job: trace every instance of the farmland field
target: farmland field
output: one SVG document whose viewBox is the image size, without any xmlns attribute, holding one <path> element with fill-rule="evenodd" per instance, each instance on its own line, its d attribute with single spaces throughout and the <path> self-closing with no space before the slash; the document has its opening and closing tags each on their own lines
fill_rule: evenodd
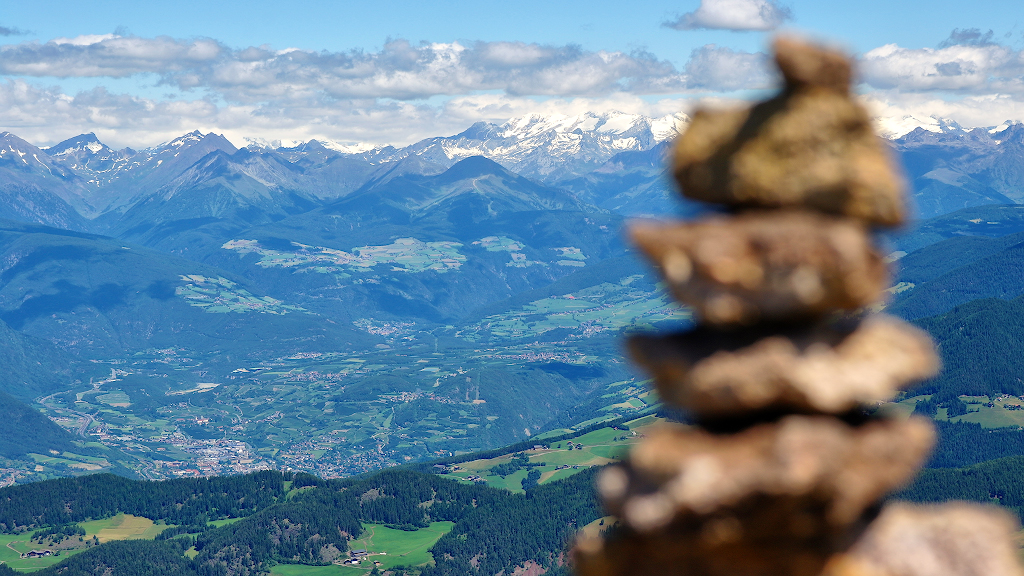
<svg viewBox="0 0 1024 576">
<path fill-rule="evenodd" d="M 270 572 L 271 576 L 363 576 L 369 572 L 371 568 L 364 568 L 334 565 L 326 566 L 313 566 L 298 564 L 280 564 L 271 568 Z"/>
<path fill-rule="evenodd" d="M 652 416 L 646 416 L 629 422 L 617 429 L 611 427 L 601 428 L 567 440 L 550 442 L 543 448 L 524 451 L 530 462 L 541 474 L 538 484 L 544 484 L 565 478 L 593 466 L 600 466 L 621 460 L 632 445 L 644 436 L 645 431 L 665 420 Z M 529 470 L 523 468 L 502 478 L 491 471 L 493 467 L 513 461 L 513 454 L 461 463 L 443 476 L 469 483 L 469 476 L 479 476 L 488 486 L 523 493 L 522 482 Z"/>
<path fill-rule="evenodd" d="M 445 534 L 452 530 L 454 522 L 434 522 L 428 527 L 413 531 L 398 530 L 377 524 L 365 524 L 362 536 L 349 542 L 349 550 L 365 549 L 370 554 L 360 565 L 350 566 L 311 566 L 288 564 L 281 564 L 272 568 L 271 576 L 364 576 L 372 570 L 376 561 L 381 563 L 380 571 L 397 566 L 420 566 L 434 561 L 428 550 Z"/>
<path fill-rule="evenodd" d="M 1017 428 L 1024 427 L 1024 409 L 1018 408 L 1024 405 L 1024 398 L 1004 394 L 990 399 L 986 396 L 960 396 L 960 400 L 967 404 L 967 414 L 948 418 L 946 408 L 938 408 L 935 419 L 941 421 L 976 423 L 985 428 Z M 885 403 L 886 408 L 896 414 L 908 416 L 912 413 L 918 401 L 926 400 L 931 397 L 925 394 L 904 399 L 898 402 Z"/>
<path fill-rule="evenodd" d="M 239 521 L 244 518 L 227 518 L 229 519 L 224 519 L 208 521 L 208 523 L 216 527 L 219 527 L 232 524 Z"/>
<path fill-rule="evenodd" d="M 86 538 L 96 536 L 101 543 L 114 540 L 139 539 L 153 539 L 169 526 L 155 523 L 151 519 L 124 514 L 119 514 L 111 518 L 81 523 L 80 524 L 86 531 Z"/>
<path fill-rule="evenodd" d="M 600 332 L 617 330 L 622 328 L 649 326 L 660 321 L 688 321 L 691 313 L 663 295 L 633 287 L 641 276 L 630 276 L 617 283 L 604 283 L 567 294 L 540 299 L 513 310 L 489 316 L 480 321 L 474 328 L 462 331 L 461 336 L 473 340 L 478 332 L 488 331 L 490 335 L 501 338 L 524 338 L 535 337 L 557 329 L 569 330 L 585 336 Z"/>
<path fill-rule="evenodd" d="M 222 277 L 210 278 L 199 275 L 182 275 L 181 280 L 187 283 L 175 289 L 175 294 L 186 300 L 189 305 L 201 308 L 208 313 L 242 313 L 251 312 L 275 314 L 284 314 L 304 311 L 301 307 L 284 304 L 280 301 L 268 296 L 256 297 L 233 282 Z"/>
<path fill-rule="evenodd" d="M 398 238 L 391 245 L 357 247 L 349 251 L 292 243 L 293 250 L 275 250 L 260 246 L 257 241 L 240 239 L 227 242 L 221 248 L 235 251 L 240 255 L 255 253 L 261 258 L 256 264 L 262 268 L 283 267 L 302 272 L 330 273 L 345 277 L 350 276 L 346 272 L 367 271 L 378 265 L 392 265 L 392 271 L 423 272 L 429 270 L 441 272 L 457 269 L 467 260 L 457 249 L 463 245 L 455 242 L 425 242 L 412 238 Z"/>
<path fill-rule="evenodd" d="M 454 522 L 434 522 L 428 527 L 413 531 L 399 530 L 376 524 L 364 524 L 364 534 L 349 543 L 350 550 L 364 548 L 371 554 L 368 558 L 382 563 L 381 570 L 402 565 L 415 566 L 432 562 L 433 558 L 428 551 L 443 535 L 451 531 L 454 526 Z M 385 552 L 386 555 L 373 555 Z M 373 562 L 364 562 L 365 565 Z"/>
<path fill-rule="evenodd" d="M 6 534 L 0 535 L 0 561 L 19 571 L 32 571 L 41 569 L 56 563 L 68 556 L 84 550 L 84 548 L 73 550 L 62 551 L 61 555 L 29 559 L 21 559 L 20 554 L 33 549 L 41 549 L 39 545 L 29 541 L 31 533 L 10 535 Z"/>
<path fill-rule="evenodd" d="M 87 534 L 80 540 L 76 537 L 54 546 L 30 541 L 33 532 L 18 534 L 0 534 L 0 561 L 19 571 L 34 571 L 54 564 L 69 556 L 87 550 L 87 542 L 95 536 L 101 543 L 117 540 L 138 539 L 152 539 L 170 526 L 155 523 L 149 519 L 130 515 L 120 514 L 111 518 L 79 523 Z M 50 549 L 55 555 L 39 558 L 21 558 L 19 554 L 34 550 Z"/>
</svg>

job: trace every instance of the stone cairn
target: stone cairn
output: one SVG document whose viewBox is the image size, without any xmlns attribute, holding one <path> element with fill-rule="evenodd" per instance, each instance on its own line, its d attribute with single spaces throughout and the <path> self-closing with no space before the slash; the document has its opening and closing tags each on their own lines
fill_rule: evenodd
<svg viewBox="0 0 1024 576">
<path fill-rule="evenodd" d="M 688 412 L 696 426 L 668 425 L 642 439 L 624 464 L 606 468 L 597 483 L 607 510 L 620 520 L 608 534 L 578 539 L 572 553 L 578 576 L 961 576 L 1023 576 L 1011 536 L 1016 522 L 997 508 L 971 504 L 919 505 L 884 502 L 884 496 L 910 481 L 929 455 L 935 441 L 934 425 L 926 418 L 886 418 L 864 409 L 891 398 L 900 389 L 936 374 L 940 363 L 927 334 L 895 318 L 863 312 L 880 299 L 889 282 L 885 261 L 873 246 L 870 227 L 900 225 L 904 216 L 903 183 L 864 109 L 850 97 L 852 65 L 844 54 L 788 37 L 774 43 L 775 61 L 786 83 L 780 94 L 751 108 L 723 111 L 699 110 L 675 146 L 674 173 L 685 197 L 726 206 L 728 213 L 693 222 L 634 226 L 632 239 L 659 268 L 676 299 L 692 307 L 701 323 L 694 330 L 676 335 L 634 337 L 629 344 L 634 358 L 652 373 L 661 399 Z"/>
</svg>

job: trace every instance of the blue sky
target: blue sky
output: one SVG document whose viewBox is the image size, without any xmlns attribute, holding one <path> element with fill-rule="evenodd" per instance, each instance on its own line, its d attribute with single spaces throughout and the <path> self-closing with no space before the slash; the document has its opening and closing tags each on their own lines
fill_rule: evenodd
<svg viewBox="0 0 1024 576">
<path fill-rule="evenodd" d="M 1024 3 L 1007 1 L 901 0 L 855 2 L 743 0 L 634 1 L 520 0 L 516 2 L 418 1 L 337 2 L 294 0 L 287 3 L 252 0 L 246 2 L 178 0 L 172 4 L 130 1 L 56 1 L 0 2 L 0 94 L 0 127 L 42 145 L 90 130 L 113 145 L 148 146 L 194 128 L 222 132 L 241 144 L 246 137 L 288 140 L 327 138 L 343 142 L 404 143 L 428 136 L 455 133 L 478 119 L 497 122 L 527 113 L 570 114 L 615 110 L 658 116 L 712 102 L 748 97 L 773 85 L 763 52 L 775 33 L 796 32 L 829 39 L 861 58 L 864 99 L 894 132 L 948 117 L 969 126 L 1024 119 Z"/>
</svg>

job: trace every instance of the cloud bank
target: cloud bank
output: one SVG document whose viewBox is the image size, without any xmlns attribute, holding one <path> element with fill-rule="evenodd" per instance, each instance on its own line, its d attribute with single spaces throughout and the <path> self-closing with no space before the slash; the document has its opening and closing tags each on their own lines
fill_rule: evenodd
<svg viewBox="0 0 1024 576">
<path fill-rule="evenodd" d="M 112 145 L 148 146 L 194 129 L 222 132 L 240 144 L 249 136 L 271 140 L 330 139 L 335 141 L 404 144 L 426 137 L 459 132 L 478 120 L 498 122 L 527 113 L 566 114 L 615 110 L 659 116 L 691 107 L 701 98 L 721 100 L 738 91 L 767 88 L 777 84 L 767 56 L 711 44 L 696 48 L 680 66 L 647 52 L 592 51 L 574 45 L 556 46 L 516 42 L 422 43 L 394 40 L 375 51 L 330 51 L 276 50 L 263 46 L 236 49 L 210 38 L 145 38 L 109 34 L 0 45 L 0 126 L 42 145 L 92 130 Z M 866 52 L 859 63 L 862 88 L 875 109 L 917 119 L 940 113 L 965 125 L 995 125 L 1007 119 L 1022 119 L 1024 96 L 1024 52 L 997 43 L 990 32 L 955 30 L 936 48 L 906 48 L 891 43 Z M 130 95 L 101 87 L 106 79 L 127 79 L 151 87 Z M 738 26 L 737 12 L 721 12 L 724 3 L 706 1 L 692 16 L 732 15 L 731 26 Z M 87 79 L 97 87 L 72 94 L 58 87 L 61 81 Z M 173 93 L 161 98 L 151 95 L 160 90 Z M 747 1 L 743 6 L 770 6 Z"/>
<path fill-rule="evenodd" d="M 682 69 L 647 52 L 588 51 L 576 46 L 554 46 L 516 42 L 426 43 L 415 45 L 405 40 L 392 40 L 377 51 L 314 52 L 291 49 L 273 50 L 266 46 L 233 49 L 213 39 L 138 38 L 109 34 L 0 45 L 0 73 L 9 77 L 0 87 L 0 126 L 24 136 L 34 131 L 45 141 L 54 141 L 73 134 L 48 135 L 56 129 L 104 132 L 112 143 L 135 146 L 152 144 L 156 135 L 203 127 L 240 135 L 277 139 L 312 137 L 379 143 L 401 143 L 460 130 L 477 120 L 503 120 L 528 111 L 576 109 L 582 101 L 601 110 L 614 106 L 642 113 L 655 112 L 658 105 L 644 103 L 643 96 L 701 94 L 771 86 L 764 54 L 753 54 L 710 45 L 697 49 Z M 40 84 L 39 80 L 129 78 L 150 79 L 155 86 L 179 91 L 180 98 L 163 100 L 111 93 L 101 87 L 73 95 Z"/>
<path fill-rule="evenodd" d="M 868 51 L 861 60 L 861 71 L 864 81 L 873 87 L 906 91 L 951 91 L 972 94 L 989 93 L 1024 94 L 1024 52 L 995 44 L 956 44 L 937 49 L 910 49 L 891 44 Z"/>
<path fill-rule="evenodd" d="M 470 93 L 476 91 L 498 91 L 517 96 L 593 96 L 621 92 L 645 94 L 674 93 L 695 89 L 728 89 L 715 83 L 723 74 L 698 65 L 680 72 L 670 63 L 647 52 L 588 51 L 575 46 L 551 46 L 518 42 L 428 43 L 414 45 L 405 40 L 392 40 L 377 52 L 352 51 L 342 52 L 287 50 L 274 51 L 264 46 L 233 50 L 210 38 L 183 40 L 161 37 L 151 39 L 102 35 L 0 46 L 0 75 L 63 78 L 109 77 L 118 79 L 146 73 L 157 77 L 159 84 L 186 90 L 203 89 L 215 92 L 227 100 L 240 103 L 318 96 L 339 99 L 384 99 L 413 100 Z M 717 51 L 735 59 L 737 52 L 706 45 L 700 52 L 711 57 Z M 747 66 L 749 86 L 756 85 L 758 72 Z M 735 72 L 729 82 L 735 85 Z"/>
</svg>

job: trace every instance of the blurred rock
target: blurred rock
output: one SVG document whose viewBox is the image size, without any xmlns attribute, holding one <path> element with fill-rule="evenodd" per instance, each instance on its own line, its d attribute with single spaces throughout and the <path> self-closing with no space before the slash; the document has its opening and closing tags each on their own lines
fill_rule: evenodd
<svg viewBox="0 0 1024 576">
<path fill-rule="evenodd" d="M 869 516 L 845 532 L 793 538 L 785 532 L 754 538 L 739 529 L 736 523 L 718 519 L 708 521 L 701 530 L 675 528 L 646 534 L 624 529 L 607 538 L 592 536 L 578 539 L 572 553 L 578 576 L 958 576 L 1023 576 L 1012 537 L 1017 525 L 1008 513 L 995 507 L 958 503 L 925 506 L 897 503 L 886 506 L 874 522 L 868 525 Z"/>
<path fill-rule="evenodd" d="M 886 507 L 864 535 L 849 551 L 831 561 L 822 576 L 1024 576 L 1019 561 L 1019 548 L 1012 539 L 1019 526 L 1007 511 L 995 507 L 961 503 L 922 506 L 898 503 Z"/>
<path fill-rule="evenodd" d="M 828 89 L 844 95 L 849 93 L 853 73 L 851 63 L 846 55 L 836 50 L 810 44 L 796 38 L 783 36 L 776 39 L 772 45 L 776 64 L 783 76 L 787 87 L 796 88 L 813 86 Z"/>
<path fill-rule="evenodd" d="M 875 302 L 888 284 L 887 268 L 882 258 L 874 249 L 866 229 L 859 222 L 806 212 L 751 212 L 731 218 L 715 218 L 686 224 L 634 226 L 630 232 L 635 243 L 660 267 L 676 298 L 694 308 L 703 320 L 713 324 L 752 323 L 756 321 L 819 315 L 835 309 L 855 309 Z"/>
<path fill-rule="evenodd" d="M 641 336 L 630 339 L 630 349 L 635 360 L 652 373 L 660 396 L 664 401 L 683 408 L 702 421 L 740 417 L 751 412 L 845 413 L 861 405 L 868 405 L 890 399 L 899 389 L 937 374 L 940 362 L 930 338 L 926 333 L 894 317 L 877 314 L 859 322 L 835 322 L 804 326 L 781 326 L 762 325 L 746 330 L 725 331 L 702 327 L 680 334 L 661 337 Z"/>
<path fill-rule="evenodd" d="M 831 540 L 820 538 L 793 540 L 778 538 L 757 542 L 738 536 L 728 528 L 710 529 L 709 533 L 676 530 L 644 534 L 625 531 L 608 540 L 597 537 L 582 538 L 577 541 L 572 553 L 575 574 L 579 576 L 818 576 L 837 547 Z"/>
<path fill-rule="evenodd" d="M 903 184 L 887 148 L 874 133 L 869 114 L 848 95 L 850 72 L 849 60 L 837 52 L 791 39 L 776 41 L 776 61 L 787 83 L 781 95 L 747 109 L 725 110 L 697 109 L 687 130 L 676 143 L 673 173 L 688 198 L 740 207 L 806 207 L 830 213 L 841 214 L 884 225 L 900 224 L 904 218 Z"/>
<path fill-rule="evenodd" d="M 1003 510 L 964 504 L 939 506 L 883 505 L 884 496 L 911 480 L 935 444 L 934 423 L 928 418 L 888 419 L 868 415 L 861 407 L 889 399 L 899 388 L 936 374 L 940 362 L 928 335 L 897 318 L 835 314 L 873 304 L 888 282 L 885 265 L 871 243 L 867 224 L 899 224 L 903 218 L 902 184 L 885 147 L 874 135 L 868 115 L 850 96 L 852 72 L 849 58 L 838 52 L 786 38 L 775 41 L 776 62 L 787 84 L 780 95 L 746 110 L 699 111 L 676 145 L 675 174 L 687 197 L 731 206 L 733 214 L 688 224 L 635 226 L 632 239 L 660 266 L 676 298 L 694 307 L 701 325 L 688 332 L 665 337 L 641 336 L 630 339 L 632 356 L 654 374 L 660 398 L 693 414 L 699 426 L 667 425 L 648 433 L 622 464 L 605 467 L 597 481 L 607 511 L 619 519 L 606 535 L 582 534 L 573 550 L 574 569 L 581 576 L 1024 576 L 1011 535 L 1017 526 Z"/>
<path fill-rule="evenodd" d="M 626 464 L 606 469 L 599 478 L 598 487 L 608 511 L 637 533 L 647 533 L 673 526 L 701 525 L 711 516 L 726 514 L 746 537 L 761 539 L 788 536 L 805 538 L 842 529 L 856 522 L 879 498 L 908 481 L 927 457 L 935 441 L 934 425 L 923 417 L 906 420 L 876 420 L 854 427 L 832 417 L 791 415 L 771 424 L 756 425 L 733 435 L 719 435 L 680 426 L 663 426 L 634 447 Z"/>
</svg>

